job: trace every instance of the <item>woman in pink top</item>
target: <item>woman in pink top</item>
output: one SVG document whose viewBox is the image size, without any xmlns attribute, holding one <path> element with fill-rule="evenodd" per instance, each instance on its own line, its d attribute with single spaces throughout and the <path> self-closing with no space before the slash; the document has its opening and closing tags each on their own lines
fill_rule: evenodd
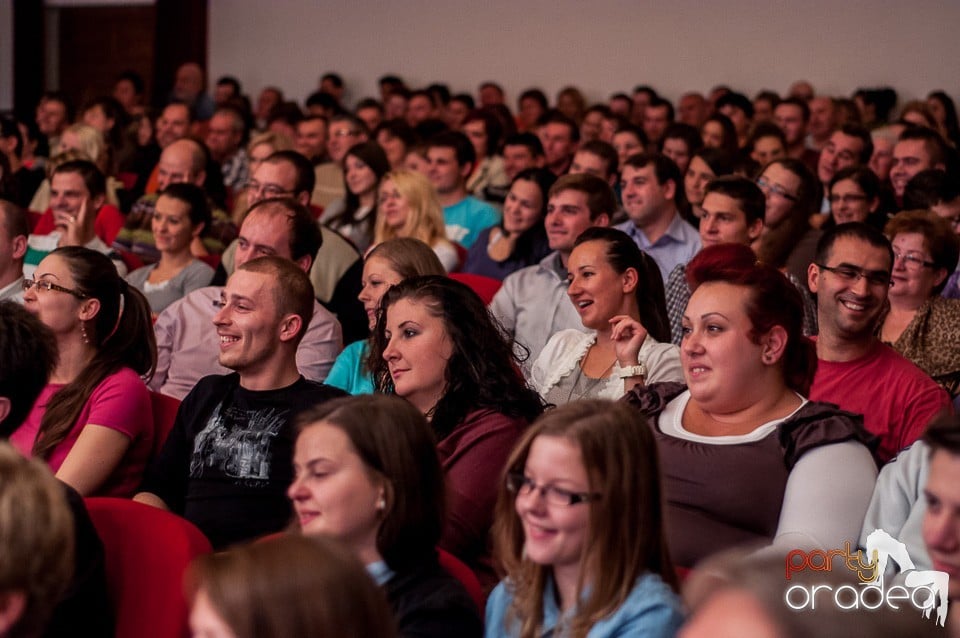
<svg viewBox="0 0 960 638">
<path fill-rule="evenodd" d="M 140 292 L 125 283 L 108 257 L 86 248 L 72 246 L 57 249 L 39 262 L 34 279 L 25 280 L 24 305 L 55 333 L 60 359 L 48 383 L 23 425 L 11 435 L 11 442 L 23 453 L 44 459 L 59 478 L 84 495 L 128 496 L 136 490 L 154 443 L 154 431 L 149 394 L 140 376 L 151 376 L 156 364 L 156 347 L 148 303 Z"/>
</svg>

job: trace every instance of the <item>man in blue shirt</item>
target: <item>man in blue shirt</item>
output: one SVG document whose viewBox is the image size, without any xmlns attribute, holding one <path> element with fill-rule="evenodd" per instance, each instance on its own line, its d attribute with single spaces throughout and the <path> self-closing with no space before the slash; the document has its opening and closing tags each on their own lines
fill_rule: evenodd
<svg viewBox="0 0 960 638">
<path fill-rule="evenodd" d="M 631 156 L 625 161 L 621 171 L 621 182 L 623 206 L 629 219 L 615 227 L 630 235 L 640 248 L 654 259 L 659 267 L 665 283 L 669 275 L 677 265 L 686 263 L 702 248 L 698 231 L 681 217 L 680 212 L 686 205 L 682 177 L 676 163 L 659 153 L 647 154 L 642 153 Z"/>
<path fill-rule="evenodd" d="M 501 214 L 493 207 L 469 195 L 466 188 L 466 183 L 473 170 L 476 160 L 475 151 L 471 142 L 462 132 L 443 132 L 429 139 L 427 149 L 428 177 L 437 192 L 443 210 L 447 236 L 450 241 L 456 242 L 465 248 L 469 248 L 482 230 L 499 223 Z"/>
</svg>

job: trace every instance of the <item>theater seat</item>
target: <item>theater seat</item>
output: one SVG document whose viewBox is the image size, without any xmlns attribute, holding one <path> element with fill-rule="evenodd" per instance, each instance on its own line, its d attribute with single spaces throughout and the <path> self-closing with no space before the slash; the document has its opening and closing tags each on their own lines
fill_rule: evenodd
<svg viewBox="0 0 960 638">
<path fill-rule="evenodd" d="M 150 391 L 151 406 L 155 428 L 154 446 L 153 455 L 156 456 L 161 449 L 173 427 L 180 403 L 180 400 L 158 392 Z"/>
<path fill-rule="evenodd" d="M 114 606 L 117 638 L 180 638 L 188 635 L 188 607 L 183 590 L 183 580 L 186 569 L 194 558 L 211 551 L 210 543 L 196 527 L 181 517 L 166 511 L 126 499 L 102 497 L 88 497 L 85 502 L 91 518 L 104 544 L 108 589 Z M 78 635 L 82 635 L 82 628 L 78 628 Z"/>
<path fill-rule="evenodd" d="M 462 584 L 471 598 L 475 603 L 482 617 L 486 605 L 486 601 L 480 583 L 475 574 L 469 567 L 453 555 L 444 550 L 437 548 L 438 560 L 441 567 Z"/>
<path fill-rule="evenodd" d="M 466 285 L 476 292 L 485 304 L 489 305 L 497 291 L 501 288 L 502 282 L 494 278 L 468 273 L 450 273 L 449 277 Z"/>
</svg>

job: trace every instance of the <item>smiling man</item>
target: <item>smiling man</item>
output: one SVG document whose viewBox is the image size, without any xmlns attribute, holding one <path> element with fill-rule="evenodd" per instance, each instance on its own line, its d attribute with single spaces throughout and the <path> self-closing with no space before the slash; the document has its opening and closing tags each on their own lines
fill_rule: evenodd
<svg viewBox="0 0 960 638">
<path fill-rule="evenodd" d="M 562 176 L 550 189 L 545 223 L 549 245 L 553 251 L 538 264 L 520 270 L 508 276 L 490 304 L 490 310 L 517 342 L 529 351 L 528 363 L 532 363 L 553 334 L 564 329 L 582 329 L 579 313 L 567 297 L 567 264 L 576 239 L 583 231 L 592 226 L 608 226 L 611 217 L 617 206 L 616 198 L 609 184 L 599 177 L 587 174 Z"/>
<path fill-rule="evenodd" d="M 893 252 L 889 241 L 878 231 L 862 223 L 840 224 L 826 232 L 819 241 L 815 259 L 808 269 L 808 287 L 817 296 L 819 332 L 816 344 L 819 363 L 809 396 L 810 400 L 832 402 L 845 410 L 863 415 L 866 429 L 880 438 L 879 457 L 884 463 L 918 438 L 935 415 L 950 404 L 948 395 L 917 367 L 874 336 L 877 321 L 886 306 L 893 263 Z"/>
<path fill-rule="evenodd" d="M 724 243 L 739 243 L 748 246 L 759 237 L 762 230 L 765 210 L 765 196 L 758 186 L 750 180 L 740 176 L 723 176 L 710 181 L 706 188 L 702 206 L 704 213 L 700 220 L 699 233 L 703 247 Z M 677 265 L 669 274 L 665 288 L 667 307 L 673 343 L 679 345 L 681 341 L 681 320 L 691 293 L 685 274 L 686 263 Z"/>
<path fill-rule="evenodd" d="M 149 385 L 151 389 L 182 399 L 205 375 L 226 373 L 229 366 L 218 360 L 219 342 L 213 320 L 223 288 L 219 286 L 208 286 L 194 291 L 167 307 L 157 319 L 155 327 L 158 349 L 158 368 Z M 307 274 L 322 243 L 319 228 L 306 208 L 293 199 L 267 199 L 259 202 L 250 209 L 241 227 L 235 255 L 236 268 L 257 257 L 272 256 L 288 259 Z M 315 301 L 312 316 L 305 321 L 309 324 L 297 351 L 297 363 L 301 372 L 310 380 L 324 381 L 342 345 L 341 325 L 332 314 Z"/>
<path fill-rule="evenodd" d="M 296 434 L 291 426 L 294 416 L 304 409 L 343 394 L 340 390 L 304 379 L 298 370 L 297 353 L 316 305 L 311 284 L 301 265 L 283 257 L 267 256 L 243 262 L 220 291 L 217 313 L 212 318 L 218 363 L 234 373 L 204 377 L 182 402 L 173 428 L 156 460 L 148 467 L 142 489 L 134 500 L 173 511 L 200 527 L 216 549 L 281 530 L 289 521 L 291 508 L 285 492 L 293 478 L 291 459 Z"/>
</svg>

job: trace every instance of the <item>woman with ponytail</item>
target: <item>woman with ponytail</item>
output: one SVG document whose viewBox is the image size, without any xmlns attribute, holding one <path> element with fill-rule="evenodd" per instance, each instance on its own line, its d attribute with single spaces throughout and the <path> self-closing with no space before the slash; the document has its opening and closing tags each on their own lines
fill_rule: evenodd
<svg viewBox="0 0 960 638">
<path fill-rule="evenodd" d="M 142 378 L 152 376 L 156 363 L 156 347 L 148 303 L 140 291 L 127 285 L 108 258 L 90 249 L 72 246 L 58 249 L 43 258 L 32 279 L 24 280 L 24 305 L 55 333 L 60 358 L 49 381 L 23 425 L 11 435 L 11 441 L 22 453 L 44 459 L 60 479 L 85 496 L 129 496 L 136 490 L 155 441 L 149 394 Z"/>
</svg>

